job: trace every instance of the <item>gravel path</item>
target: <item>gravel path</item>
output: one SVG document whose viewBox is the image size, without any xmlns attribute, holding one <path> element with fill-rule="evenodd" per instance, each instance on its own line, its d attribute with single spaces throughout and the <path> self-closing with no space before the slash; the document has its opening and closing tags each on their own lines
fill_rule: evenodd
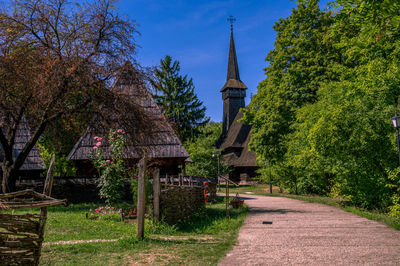
<svg viewBox="0 0 400 266">
<path fill-rule="evenodd" d="M 319 204 L 308 203 L 286 198 L 270 197 L 250 195 L 241 195 L 250 209 L 249 215 L 239 233 L 238 243 L 218 265 L 400 265 L 400 232 L 378 222 L 372 221 L 330 206 Z"/>
</svg>

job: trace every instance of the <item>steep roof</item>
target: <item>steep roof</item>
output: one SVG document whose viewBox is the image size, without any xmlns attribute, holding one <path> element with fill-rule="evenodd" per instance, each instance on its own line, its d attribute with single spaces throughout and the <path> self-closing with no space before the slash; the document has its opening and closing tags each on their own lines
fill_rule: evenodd
<svg viewBox="0 0 400 266">
<path fill-rule="evenodd" d="M 146 132 L 148 137 L 143 138 L 143 133 L 136 129 L 135 132 L 126 132 L 127 144 L 123 151 L 123 157 L 126 159 L 140 159 L 146 152 L 146 157 L 155 159 L 178 158 L 183 160 L 189 157 L 189 155 L 164 116 L 148 90 L 142 82 L 132 82 L 132 78 L 137 80 L 136 72 L 131 64 L 127 63 L 121 71 L 114 85 L 112 90 L 117 93 L 129 97 L 135 103 L 139 105 L 153 127 L 150 132 Z M 95 118 L 93 124 L 89 125 L 84 134 L 76 144 L 68 157 L 69 160 L 86 160 L 90 158 L 90 155 L 96 143 L 93 137 L 98 136 L 104 137 L 107 133 L 104 128 L 99 126 Z M 110 151 L 109 146 L 105 143 L 102 147 L 104 158 L 110 158 Z"/>
<path fill-rule="evenodd" d="M 18 155 L 22 150 L 31 137 L 30 129 L 28 123 L 24 116 L 20 123 L 16 132 L 14 148 L 13 155 L 14 161 Z M 36 170 L 42 170 L 46 168 L 45 164 L 42 158 L 36 145 L 35 145 L 29 153 L 23 164 L 19 170 L 25 171 Z M 0 161 L 4 160 L 4 153 L 1 143 L 0 146 Z M 2 121 L 0 121 L 0 129 L 2 125 Z M 2 120 L 1 118 L 0 116 L 0 120 Z"/>
<path fill-rule="evenodd" d="M 223 151 L 225 161 L 228 165 L 236 167 L 246 167 L 244 166 L 257 167 L 256 158 L 256 154 L 248 149 L 248 145 L 250 140 L 251 134 L 251 126 L 243 124 L 239 121 L 243 116 L 243 112 L 238 112 L 231 126 L 228 131 L 227 135 L 220 146 Z"/>
<path fill-rule="evenodd" d="M 236 80 L 240 80 L 240 77 L 239 72 L 237 59 L 236 52 L 233 35 L 233 30 L 231 30 L 230 41 L 229 55 L 228 59 L 228 63 L 227 80 L 232 79 Z"/>
<path fill-rule="evenodd" d="M 231 29 L 230 44 L 228 62 L 227 80 L 225 84 L 221 90 L 221 92 L 227 89 L 228 88 L 239 89 L 243 89 L 243 90 L 247 89 L 247 87 L 240 79 L 239 71 L 235 47 L 232 27 Z"/>
</svg>

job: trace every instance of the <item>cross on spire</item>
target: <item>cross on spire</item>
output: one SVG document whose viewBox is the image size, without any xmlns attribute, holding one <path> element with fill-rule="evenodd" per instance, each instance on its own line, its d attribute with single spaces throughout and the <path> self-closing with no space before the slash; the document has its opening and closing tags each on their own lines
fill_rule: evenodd
<svg viewBox="0 0 400 266">
<path fill-rule="evenodd" d="M 227 20 L 228 21 L 230 22 L 231 30 L 232 32 L 233 30 L 233 22 L 237 21 L 236 20 L 232 15 L 230 15 Z"/>
</svg>

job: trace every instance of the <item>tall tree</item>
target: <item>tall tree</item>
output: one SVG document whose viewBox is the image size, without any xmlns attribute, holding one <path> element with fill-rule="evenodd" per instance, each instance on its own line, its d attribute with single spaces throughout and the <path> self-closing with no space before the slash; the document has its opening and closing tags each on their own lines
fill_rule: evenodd
<svg viewBox="0 0 400 266">
<path fill-rule="evenodd" d="M 171 57 L 167 55 L 165 58 L 160 60 L 160 66 L 155 69 L 155 78 L 151 83 L 156 92 L 155 99 L 174 128 L 181 140 L 184 141 L 197 135 L 200 127 L 208 123 L 209 119 L 205 115 L 206 108 L 194 92 L 194 87 L 192 78 L 188 79 L 187 75 L 183 76 L 180 73 L 180 64 L 178 60 L 173 61 Z"/>
<path fill-rule="evenodd" d="M 250 148 L 256 152 L 260 161 L 269 160 L 273 163 L 280 162 L 287 150 L 286 140 L 287 136 L 292 130 L 291 126 L 295 120 L 295 110 L 305 104 L 312 103 L 317 100 L 317 92 L 321 83 L 325 80 L 332 78 L 333 74 L 328 68 L 330 62 L 337 54 L 330 43 L 324 41 L 326 33 L 332 23 L 332 19 L 329 13 L 321 12 L 317 0 L 298 1 L 297 8 L 292 10 L 292 14 L 287 18 L 279 20 L 273 27 L 277 34 L 274 49 L 268 53 L 266 60 L 270 65 L 265 69 L 266 79 L 259 84 L 257 94 L 253 97 L 248 109 L 244 111 L 244 121 L 253 125 Z"/>
<path fill-rule="evenodd" d="M 357 205 L 367 208 L 387 208 L 391 198 L 395 205 L 398 196 L 399 178 L 397 166 L 398 161 L 396 152 L 395 135 L 390 119 L 399 109 L 398 103 L 400 95 L 399 62 L 400 52 L 398 48 L 400 43 L 399 24 L 400 11 L 397 1 L 339 1 L 338 10 L 334 18 L 335 22 L 329 35 L 340 36 L 334 45 L 342 48 L 342 61 L 333 65 L 339 78 L 335 80 L 326 80 L 318 92 L 319 99 L 315 104 L 304 106 L 297 111 L 297 123 L 291 136 L 287 158 L 288 163 L 303 171 L 303 183 L 319 183 L 317 186 L 334 196 L 340 196 Z M 324 186 L 321 181 L 330 176 L 331 187 Z"/>
<path fill-rule="evenodd" d="M 255 150 L 261 159 L 270 156 L 272 160 L 272 173 L 287 187 L 305 193 L 316 193 L 326 195 L 339 196 L 357 205 L 367 208 L 391 208 L 394 215 L 400 215 L 400 178 L 396 155 L 395 132 L 389 120 L 395 112 L 399 113 L 400 83 L 399 61 L 400 57 L 399 42 L 400 12 L 398 0 L 379 1 L 367 0 L 337 1 L 336 12 L 320 12 L 316 1 L 308 1 L 298 1 L 298 6 L 287 19 L 280 20 L 275 26 L 277 37 L 274 50 L 268 54 L 267 59 L 270 63 L 266 70 L 266 79 L 260 83 L 257 95 L 253 99 L 244 119 L 254 125 L 251 147 Z"/>
<path fill-rule="evenodd" d="M 133 105 L 116 105 L 115 100 L 119 97 L 107 89 L 117 69 L 127 60 L 131 58 L 135 48 L 134 36 L 136 32 L 135 23 L 119 16 L 113 0 L 78 1 L 52 0 L 12 0 L 6 8 L 0 11 L 0 127 L 0 142 L 4 155 L 1 163 L 2 173 L 2 192 L 13 190 L 18 171 L 33 147 L 48 126 L 60 120 L 67 121 L 80 117 L 91 117 L 94 111 L 99 110 L 98 106 L 114 106 L 115 116 L 127 113 L 126 108 L 134 108 Z M 14 153 L 16 132 L 24 121 L 28 122 L 32 131 L 31 137 L 18 154 Z"/>
</svg>

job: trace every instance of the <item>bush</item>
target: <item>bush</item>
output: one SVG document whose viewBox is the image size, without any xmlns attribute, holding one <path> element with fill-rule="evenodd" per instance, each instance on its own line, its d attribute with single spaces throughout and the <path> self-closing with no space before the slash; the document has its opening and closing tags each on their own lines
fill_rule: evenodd
<svg viewBox="0 0 400 266">
<path fill-rule="evenodd" d="M 116 130 L 110 129 L 108 136 L 108 142 L 110 146 L 111 158 L 109 159 L 104 158 L 101 147 L 103 138 L 96 136 L 94 138 L 97 142 L 93 148 L 94 152 L 92 155 L 92 160 L 94 165 L 100 174 L 98 184 L 100 188 L 100 193 L 99 191 L 100 198 L 104 199 L 108 204 L 120 201 L 124 194 L 124 179 L 127 173 L 122 156 L 122 150 L 125 145 L 124 131 L 122 129 Z"/>
</svg>

